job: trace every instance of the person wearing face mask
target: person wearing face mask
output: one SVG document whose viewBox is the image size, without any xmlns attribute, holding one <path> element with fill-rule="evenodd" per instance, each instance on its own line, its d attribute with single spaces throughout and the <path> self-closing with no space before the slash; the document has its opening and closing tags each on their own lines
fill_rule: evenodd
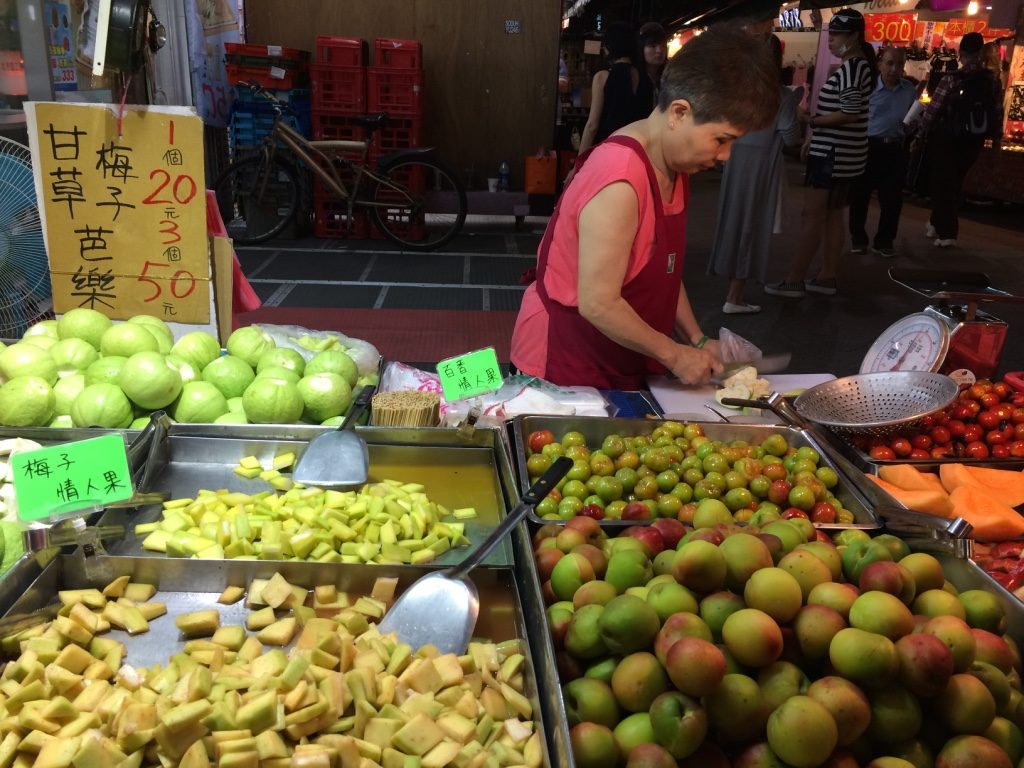
<svg viewBox="0 0 1024 768">
<path fill-rule="evenodd" d="M 834 14 L 828 25 L 828 46 L 832 55 L 842 60 L 842 64 L 829 78 L 819 91 L 816 114 L 806 119 L 811 130 L 800 152 L 807 162 L 806 185 L 800 235 L 795 256 L 784 281 L 764 287 L 769 295 L 798 298 L 809 292 L 827 296 L 836 295 L 839 259 L 845 238 L 845 210 L 848 205 L 851 183 L 864 172 L 868 151 L 867 133 L 870 96 L 877 78 L 876 60 L 873 48 L 864 39 L 864 16 L 855 9 L 843 9 Z M 807 272 L 820 247 L 822 251 L 823 264 L 817 276 L 807 280 Z"/>
<path fill-rule="evenodd" d="M 727 160 L 733 142 L 748 131 L 764 127 L 775 117 L 779 101 L 778 72 L 765 46 L 749 46 L 749 38 L 740 33 L 710 31 L 690 41 L 666 66 L 657 107 L 644 119 L 626 126 L 577 160 L 577 173 L 561 196 L 538 250 L 537 279 L 525 292 L 511 342 L 511 361 L 519 371 L 560 384 L 632 390 L 644 388 L 648 375 L 670 372 L 686 383 L 703 383 L 722 370 L 719 347 L 700 327 L 681 281 L 689 191 L 688 176 Z"/>
<path fill-rule="evenodd" d="M 637 93 L 637 97 L 645 117 L 657 104 L 660 82 L 668 57 L 668 36 L 663 26 L 657 22 L 646 22 L 640 29 L 639 34 L 641 50 L 642 69 L 640 82 Z"/>
<path fill-rule="evenodd" d="M 868 156 L 865 173 L 853 184 L 850 203 L 849 224 L 853 254 L 867 253 L 869 242 L 866 225 L 868 207 L 871 195 L 877 190 L 880 213 L 878 225 L 871 251 L 885 258 L 895 257 L 894 245 L 903 201 L 903 186 L 909 158 L 904 118 L 917 98 L 917 90 L 911 82 L 902 77 L 905 60 L 904 49 L 890 46 L 883 49 L 879 57 L 880 80 L 869 101 Z"/>
</svg>

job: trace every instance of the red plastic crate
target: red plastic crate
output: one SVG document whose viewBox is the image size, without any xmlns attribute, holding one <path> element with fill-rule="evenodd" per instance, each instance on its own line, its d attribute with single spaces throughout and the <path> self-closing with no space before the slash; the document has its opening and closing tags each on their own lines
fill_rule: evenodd
<svg viewBox="0 0 1024 768">
<path fill-rule="evenodd" d="M 371 149 L 371 158 L 375 160 L 388 153 L 421 145 L 422 122 L 420 118 L 391 118 L 379 129 L 375 132 Z"/>
<path fill-rule="evenodd" d="M 336 113 L 363 114 L 366 110 L 366 69 L 362 67 L 317 65 L 312 65 L 310 69 L 313 111 L 327 111 Z"/>
<path fill-rule="evenodd" d="M 360 38 L 340 37 L 321 35 L 316 37 L 316 63 L 334 66 L 365 66 L 369 63 L 368 44 Z"/>
<path fill-rule="evenodd" d="M 308 74 L 305 68 L 283 68 L 275 66 L 257 66 L 227 63 L 225 66 L 229 84 L 234 85 L 243 85 L 249 82 L 255 82 L 267 89 L 272 90 L 302 88 L 307 84 Z"/>
<path fill-rule="evenodd" d="M 392 115 L 401 116 L 418 116 L 422 114 L 423 80 L 423 71 L 413 69 L 396 69 L 381 67 L 369 67 L 367 73 L 368 111 L 373 112 L 387 112 Z"/>
<path fill-rule="evenodd" d="M 375 51 L 374 62 L 376 66 L 405 69 L 422 69 L 422 46 L 419 41 L 388 38 L 376 38 L 375 43 Z"/>
<path fill-rule="evenodd" d="M 280 59 L 304 62 L 309 60 L 310 56 L 309 51 L 273 45 L 263 45 L 236 43 L 225 43 L 225 53 L 229 56 L 260 57 L 271 59 Z"/>
<path fill-rule="evenodd" d="M 322 112 L 314 112 L 312 116 L 312 133 L 314 140 L 334 140 L 361 141 L 365 140 L 365 129 L 361 126 L 355 124 L 350 115 Z"/>
<path fill-rule="evenodd" d="M 349 226 L 349 217 L 347 203 L 324 189 L 319 181 L 314 181 L 314 233 L 317 238 L 341 238 L 366 239 L 369 231 L 369 222 L 367 214 L 363 211 L 354 211 L 351 218 L 351 230 Z"/>
</svg>

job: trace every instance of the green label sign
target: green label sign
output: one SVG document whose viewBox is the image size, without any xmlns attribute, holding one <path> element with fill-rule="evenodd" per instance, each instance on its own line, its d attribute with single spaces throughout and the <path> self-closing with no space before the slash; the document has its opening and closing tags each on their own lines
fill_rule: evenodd
<svg viewBox="0 0 1024 768">
<path fill-rule="evenodd" d="M 493 346 L 443 360 L 437 364 L 437 370 L 445 399 L 450 402 L 466 399 L 499 389 L 504 384 L 495 350 Z"/>
<path fill-rule="evenodd" d="M 130 498 L 134 494 L 124 441 L 120 435 L 112 434 L 94 438 L 15 454 L 11 461 L 19 519 L 27 522 L 58 518 L 85 509 L 90 509 Z"/>
</svg>

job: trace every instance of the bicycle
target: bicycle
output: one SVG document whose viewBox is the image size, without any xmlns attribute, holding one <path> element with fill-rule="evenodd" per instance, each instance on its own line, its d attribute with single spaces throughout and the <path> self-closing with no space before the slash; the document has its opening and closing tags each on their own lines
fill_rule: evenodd
<svg viewBox="0 0 1024 768">
<path fill-rule="evenodd" d="M 367 209 L 378 229 L 390 240 L 412 251 L 430 251 L 447 243 L 459 233 L 466 219 L 467 203 L 465 190 L 450 171 L 432 157 L 433 148 L 402 149 L 380 157 L 375 169 L 367 166 L 374 133 L 389 120 L 387 113 L 350 117 L 351 121 L 367 130 L 366 141 L 308 140 L 281 119 L 290 108 L 254 82 L 247 86 L 273 104 L 274 120 L 272 130 L 261 143 L 256 154 L 232 162 L 217 178 L 213 188 L 229 235 L 238 244 L 258 244 L 281 234 L 299 209 L 299 168 L 305 167 L 346 204 L 350 233 L 355 209 Z"/>
</svg>

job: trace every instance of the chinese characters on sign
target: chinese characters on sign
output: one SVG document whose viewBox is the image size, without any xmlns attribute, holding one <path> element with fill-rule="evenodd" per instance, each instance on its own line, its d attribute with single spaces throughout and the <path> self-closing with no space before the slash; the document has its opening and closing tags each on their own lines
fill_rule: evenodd
<svg viewBox="0 0 1024 768">
<path fill-rule="evenodd" d="M 15 454 L 11 461 L 19 519 L 29 522 L 65 516 L 75 512 L 130 498 L 133 494 L 133 490 L 123 436 L 113 434 L 91 439 Z"/>
<path fill-rule="evenodd" d="M 42 206 L 56 313 L 87 306 L 118 320 L 138 314 L 152 314 L 171 322 L 204 323 L 209 322 L 211 285 L 205 212 L 202 124 L 196 116 L 153 108 L 131 108 L 124 114 L 120 136 L 114 107 L 88 105 L 39 103 L 28 105 L 37 192 Z"/>
<path fill-rule="evenodd" d="M 48 34 L 48 54 L 53 87 L 55 91 L 77 91 L 77 76 L 74 46 L 74 38 L 71 28 L 69 3 L 47 0 L 44 8 Z"/>
<path fill-rule="evenodd" d="M 500 367 L 493 346 L 444 360 L 437 364 L 437 370 L 445 399 L 449 402 L 470 398 L 499 389 L 503 383 Z"/>
</svg>

